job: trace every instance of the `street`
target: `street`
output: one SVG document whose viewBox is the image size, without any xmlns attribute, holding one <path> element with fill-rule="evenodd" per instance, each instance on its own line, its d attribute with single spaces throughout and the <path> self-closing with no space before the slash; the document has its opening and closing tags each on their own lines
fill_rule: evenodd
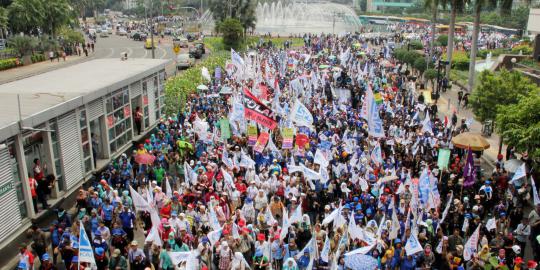
<svg viewBox="0 0 540 270">
<path fill-rule="evenodd" d="M 121 58 L 121 53 L 126 52 L 128 53 L 128 58 L 152 58 L 152 50 L 144 48 L 144 41 L 135 41 L 125 36 L 120 36 L 113 34 L 106 38 L 102 38 L 98 36 L 96 44 L 95 53 L 96 58 Z M 156 45 L 155 52 L 155 59 L 174 59 L 174 53 L 172 49 L 172 42 L 168 36 L 161 43 Z M 181 52 L 188 49 L 183 48 Z"/>
</svg>

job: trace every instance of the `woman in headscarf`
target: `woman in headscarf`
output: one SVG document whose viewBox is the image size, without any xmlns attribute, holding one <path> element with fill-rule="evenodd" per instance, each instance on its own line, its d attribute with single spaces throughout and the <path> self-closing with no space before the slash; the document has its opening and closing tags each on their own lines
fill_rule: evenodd
<svg viewBox="0 0 540 270">
<path fill-rule="evenodd" d="M 282 269 L 283 270 L 297 270 L 299 269 L 296 262 L 293 258 L 288 258 L 284 263 Z"/>
<path fill-rule="evenodd" d="M 220 246 L 219 249 L 219 270 L 227 270 L 231 269 L 231 262 L 233 258 L 232 250 L 229 247 L 227 241 L 222 241 Z"/>
<path fill-rule="evenodd" d="M 240 252 L 235 252 L 234 255 L 231 265 L 231 270 L 241 270 L 250 269 L 248 262 L 245 259 L 242 253 Z"/>
</svg>

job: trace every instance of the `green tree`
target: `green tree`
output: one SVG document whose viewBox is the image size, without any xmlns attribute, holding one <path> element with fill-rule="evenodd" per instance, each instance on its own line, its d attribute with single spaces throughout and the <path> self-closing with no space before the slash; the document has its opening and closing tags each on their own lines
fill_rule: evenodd
<svg viewBox="0 0 540 270">
<path fill-rule="evenodd" d="M 57 31 L 61 26 L 68 24 L 75 16 L 72 8 L 67 0 L 47 0 L 47 6 L 44 10 L 44 23 L 43 27 L 47 33 L 49 33 L 55 39 Z"/>
<path fill-rule="evenodd" d="M 24 65 L 31 64 L 31 55 L 34 49 L 37 47 L 38 43 L 37 39 L 35 37 L 29 36 L 15 35 L 8 40 L 8 46 L 13 49 L 18 53 L 21 58 Z"/>
<path fill-rule="evenodd" d="M 457 13 L 462 11 L 464 7 L 467 0 L 443 0 L 443 6 L 450 6 L 450 17 L 449 30 L 448 39 L 447 54 L 447 58 L 448 64 L 446 68 L 446 77 L 448 78 L 450 77 L 450 73 L 452 60 L 452 56 L 454 48 L 454 36 L 456 19 Z"/>
<path fill-rule="evenodd" d="M 498 111 L 496 119 L 498 132 L 502 137 L 505 143 L 516 147 L 517 151 L 522 152 L 527 151 L 530 157 L 537 161 L 540 157 L 540 93 L 537 89 L 526 95 L 519 95 L 517 103 L 500 105 Z"/>
<path fill-rule="evenodd" d="M 437 37 L 437 43 L 441 44 L 439 45 L 445 47 L 448 45 L 448 35 L 441 35 Z"/>
<path fill-rule="evenodd" d="M 216 22 L 223 22 L 227 18 L 235 18 L 239 20 L 241 24 L 245 31 L 249 29 L 254 29 L 256 24 L 255 1 L 251 0 L 212 0 L 210 3 L 210 9 Z"/>
<path fill-rule="evenodd" d="M 420 74 L 421 77 L 423 73 L 424 73 L 427 68 L 427 64 L 425 59 L 424 57 L 420 57 L 416 59 L 415 60 L 413 66 Z"/>
<path fill-rule="evenodd" d="M 436 23 L 437 23 L 438 11 L 440 4 L 441 0 L 425 0 L 424 5 L 425 9 L 430 11 L 431 13 L 431 29 L 435 29 Z M 435 31 L 431 31 L 430 40 L 429 55 L 429 57 L 431 60 L 435 52 L 434 51 L 435 35 Z"/>
<path fill-rule="evenodd" d="M 476 117 L 481 121 L 489 120 L 495 119 L 498 112 L 499 105 L 504 104 L 514 104 L 518 102 L 518 97 L 535 91 L 537 88 L 530 80 L 517 71 L 510 71 L 503 69 L 500 72 L 496 73 L 489 71 L 483 71 L 479 77 L 479 83 L 472 93 L 470 99 L 471 106 Z"/>
<path fill-rule="evenodd" d="M 241 23 L 238 19 L 230 18 L 226 18 L 224 21 L 218 24 L 218 30 L 223 36 L 223 42 L 227 49 L 232 48 L 238 48 L 241 43 L 241 38 L 244 30 Z"/>
<path fill-rule="evenodd" d="M 44 19 L 45 7 L 42 1 L 38 0 L 14 0 L 8 8 L 9 18 L 10 25 L 14 33 L 21 32 L 29 34 L 33 32 L 37 32 L 38 28 L 43 25 Z"/>
<path fill-rule="evenodd" d="M 431 67 L 424 72 L 424 78 L 426 81 L 427 82 L 429 81 L 433 87 L 435 85 L 434 82 L 434 81 L 437 77 L 437 71 Z"/>
<path fill-rule="evenodd" d="M 9 24 L 9 17 L 7 9 L 3 7 L 0 7 L 0 26 L 1 38 L 4 38 L 6 30 Z"/>
</svg>

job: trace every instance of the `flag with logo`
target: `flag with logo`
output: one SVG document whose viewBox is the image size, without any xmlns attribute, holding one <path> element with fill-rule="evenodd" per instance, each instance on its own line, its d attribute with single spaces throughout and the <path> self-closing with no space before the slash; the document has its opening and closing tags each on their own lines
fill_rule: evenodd
<svg viewBox="0 0 540 270">
<path fill-rule="evenodd" d="M 94 265 L 96 264 L 92 247 L 87 234 L 86 233 L 82 221 L 80 221 L 79 245 L 79 262 L 85 262 L 90 263 Z"/>
<path fill-rule="evenodd" d="M 511 183 L 513 183 L 518 180 L 524 177 L 526 177 L 526 170 L 525 163 L 523 163 L 515 172 L 510 182 Z"/>
<path fill-rule="evenodd" d="M 378 106 L 375 102 L 375 99 L 372 98 L 371 103 L 370 107 L 369 105 L 370 113 L 368 119 L 368 123 L 369 135 L 370 135 L 377 138 L 384 138 L 385 136 L 384 132 L 383 123 L 380 117 L 379 113 Z"/>
<path fill-rule="evenodd" d="M 275 119 L 275 114 L 272 109 L 267 106 L 263 103 L 256 97 L 245 87 L 243 93 L 244 117 L 247 119 L 252 120 L 265 127 L 271 130 L 277 127 L 277 122 Z"/>
<path fill-rule="evenodd" d="M 148 202 L 135 190 L 130 186 L 129 187 L 130 191 L 132 200 L 136 211 L 150 211 L 151 207 L 149 204 L 151 202 Z"/>
<path fill-rule="evenodd" d="M 479 224 L 474 232 L 467 241 L 464 247 L 463 252 L 463 257 L 465 261 L 467 261 L 471 260 L 472 256 L 477 253 L 477 250 L 479 238 L 479 229 L 483 225 Z"/>
<path fill-rule="evenodd" d="M 313 117 L 310 111 L 297 99 L 293 107 L 291 118 L 291 120 L 300 126 L 311 127 L 313 123 Z"/>
<path fill-rule="evenodd" d="M 438 155 L 438 159 L 437 164 L 440 170 L 441 169 L 448 169 L 449 160 L 450 160 L 451 151 L 448 149 L 439 149 Z"/>
<path fill-rule="evenodd" d="M 230 126 L 228 119 L 224 118 L 222 118 L 219 123 L 220 125 L 221 134 L 221 138 L 225 140 L 229 139 L 231 137 L 231 133 Z"/>
</svg>

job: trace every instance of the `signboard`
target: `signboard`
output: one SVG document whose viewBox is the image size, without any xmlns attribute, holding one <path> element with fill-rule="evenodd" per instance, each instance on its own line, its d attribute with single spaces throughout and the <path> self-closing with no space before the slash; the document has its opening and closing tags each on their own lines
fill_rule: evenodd
<svg viewBox="0 0 540 270">
<path fill-rule="evenodd" d="M 176 55 L 178 55 L 180 51 L 180 47 L 179 44 L 174 44 L 173 50 Z"/>
<path fill-rule="evenodd" d="M 226 140 L 230 138 L 231 136 L 231 132 L 228 119 L 224 118 L 222 120 L 221 118 L 219 125 L 220 123 L 221 134 L 221 138 Z"/>
<path fill-rule="evenodd" d="M 0 196 L 2 196 L 13 189 L 14 188 L 13 181 L 12 183 L 11 181 L 1 186 L 0 187 Z"/>
<path fill-rule="evenodd" d="M 264 149 L 269 139 L 269 133 L 265 132 L 262 132 L 259 136 L 259 137 L 254 147 L 254 151 L 261 153 Z"/>
<path fill-rule="evenodd" d="M 252 146 L 255 145 L 255 144 L 257 140 L 257 127 L 254 125 L 248 125 L 248 145 Z"/>
<path fill-rule="evenodd" d="M 294 132 L 293 128 L 283 128 L 282 134 L 283 136 L 282 148 L 285 149 L 291 149 L 293 145 L 293 142 Z"/>
<path fill-rule="evenodd" d="M 449 163 L 451 151 L 448 149 L 439 149 L 437 165 L 438 165 L 439 169 L 448 169 L 448 165 Z"/>
<path fill-rule="evenodd" d="M 296 145 L 300 148 L 304 148 L 305 146 L 309 141 L 309 139 L 307 135 L 305 134 L 297 134 L 296 139 Z"/>
</svg>

